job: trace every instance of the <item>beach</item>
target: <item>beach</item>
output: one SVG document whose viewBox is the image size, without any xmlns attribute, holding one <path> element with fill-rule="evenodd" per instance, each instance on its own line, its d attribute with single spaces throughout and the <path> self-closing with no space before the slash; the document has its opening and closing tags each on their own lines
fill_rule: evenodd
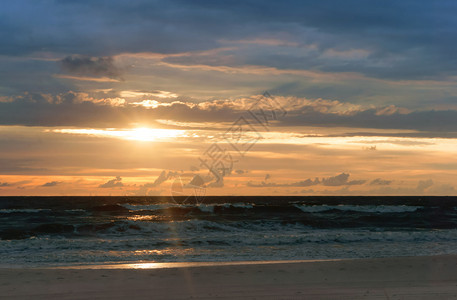
<svg viewBox="0 0 457 300">
<path fill-rule="evenodd" d="M 457 256 L 453 255 L 439 256 L 407 257 L 298 262 L 220 263 L 198 264 L 157 264 L 107 265 L 75 266 L 55 268 L 0 268 L 0 299 L 7 299 L 135 299 L 453 299 L 457 297 Z"/>
<path fill-rule="evenodd" d="M 457 294 L 457 199 L 423 198 L 332 197 L 312 198 L 257 197 L 245 198 L 217 197 L 204 204 L 179 204 L 157 198 L 129 197 L 54 197 L 46 198 L 33 197 L 29 198 L 5 198 L 0 203 L 0 299 L 292 299 L 455 299 Z"/>
</svg>

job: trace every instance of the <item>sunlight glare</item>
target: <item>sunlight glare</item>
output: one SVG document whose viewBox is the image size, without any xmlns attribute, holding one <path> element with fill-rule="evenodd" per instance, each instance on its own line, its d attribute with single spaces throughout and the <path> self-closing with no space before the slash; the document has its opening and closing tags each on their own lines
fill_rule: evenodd
<svg viewBox="0 0 457 300">
<path fill-rule="evenodd" d="M 123 139 L 127 140 L 142 141 L 146 142 L 151 141 L 155 141 L 159 139 L 175 138 L 181 136 L 185 135 L 185 130 L 163 129 L 157 129 L 147 128 L 141 127 L 143 128 L 125 129 L 121 130 L 115 129 L 59 129 L 51 130 L 52 132 L 61 133 L 81 135 L 86 135 L 100 137 L 109 137 Z"/>
</svg>

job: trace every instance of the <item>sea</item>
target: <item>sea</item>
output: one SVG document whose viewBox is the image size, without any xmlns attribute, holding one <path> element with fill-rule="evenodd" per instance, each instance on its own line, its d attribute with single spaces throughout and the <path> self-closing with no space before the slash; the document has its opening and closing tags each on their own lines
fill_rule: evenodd
<svg viewBox="0 0 457 300">
<path fill-rule="evenodd" d="M 457 197 L 338 197 L 263 197 L 224 197 L 208 196 L 203 199 L 188 197 L 127 197 L 0 197 L 0 267 L 46 267 L 163 262 L 227 262 L 363 258 L 457 254 Z"/>
</svg>

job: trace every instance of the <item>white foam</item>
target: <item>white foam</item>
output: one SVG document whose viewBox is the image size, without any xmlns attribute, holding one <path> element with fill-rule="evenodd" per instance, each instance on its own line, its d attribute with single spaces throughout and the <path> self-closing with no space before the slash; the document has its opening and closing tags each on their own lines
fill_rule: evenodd
<svg viewBox="0 0 457 300">
<path fill-rule="evenodd" d="M 166 203 L 168 204 L 154 204 L 142 205 L 124 204 L 120 204 L 120 206 L 121 206 L 128 209 L 132 211 L 149 210 L 155 210 L 164 209 L 172 207 L 180 207 L 180 205 L 176 204 L 170 204 Z"/>
<path fill-rule="evenodd" d="M 393 213 L 410 212 L 414 212 L 418 209 L 423 208 L 422 206 L 390 205 L 300 205 L 296 204 L 295 206 L 305 212 L 313 213 L 327 211 L 331 210 L 350 211 L 362 212 L 373 213 Z"/>
</svg>

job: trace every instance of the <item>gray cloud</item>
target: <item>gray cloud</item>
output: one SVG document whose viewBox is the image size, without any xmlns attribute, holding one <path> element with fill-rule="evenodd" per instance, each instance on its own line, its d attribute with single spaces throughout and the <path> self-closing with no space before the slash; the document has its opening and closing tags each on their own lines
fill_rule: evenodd
<svg viewBox="0 0 457 300">
<path fill-rule="evenodd" d="M 267 182 L 263 181 L 260 183 L 247 182 L 247 186 L 252 187 L 306 187 L 319 185 L 328 186 L 341 186 L 360 185 L 364 184 L 367 180 L 356 180 L 350 181 L 348 180 L 350 175 L 345 173 L 341 173 L 341 174 L 334 176 L 320 179 L 316 177 L 314 180 L 310 179 L 309 178 L 305 180 L 292 183 L 279 183 Z"/>
<path fill-rule="evenodd" d="M 99 185 L 99 188 L 111 188 L 118 187 L 122 187 L 125 185 L 122 182 L 122 178 L 119 176 L 117 176 L 117 177 L 103 184 Z"/>
<path fill-rule="evenodd" d="M 457 111 L 453 110 L 432 110 L 414 111 L 407 113 L 395 113 L 387 115 L 378 114 L 376 109 L 367 109 L 347 115 L 327 113 L 315 111 L 305 110 L 289 112 L 287 117 L 281 121 L 281 125 L 288 126 L 298 126 L 302 125 L 311 126 L 323 126 L 327 127 L 336 126 L 342 126 L 363 128 L 396 129 L 407 129 L 424 131 L 447 132 L 447 131 L 454 132 L 457 128 L 457 122 L 454 117 L 457 117 Z"/>
<path fill-rule="evenodd" d="M 377 195 L 375 194 L 382 195 L 456 195 L 456 190 L 452 185 L 448 184 L 436 184 L 433 180 L 430 179 L 426 180 L 419 180 L 416 187 L 402 187 L 394 188 L 390 186 L 383 186 L 376 189 L 371 190 L 367 191 L 368 194 Z"/>
<path fill-rule="evenodd" d="M 350 175 L 345 173 L 344 173 L 339 174 L 339 175 L 322 179 L 322 184 L 325 186 L 333 186 L 352 185 L 360 185 L 365 183 L 367 181 L 363 180 L 360 180 L 348 181 Z"/>
<path fill-rule="evenodd" d="M 49 169 L 45 168 L 32 167 L 41 161 L 37 159 L 23 158 L 0 158 L 0 166 L 1 164 L 0 171 L 4 174 L 28 174 L 47 173 L 51 173 Z M 3 142 L 3 145 L 7 145 L 5 139 L 0 139 L 0 141 Z"/>
<path fill-rule="evenodd" d="M 55 126 L 73 126 L 112 127 L 127 126 L 130 122 L 143 123 L 165 118 L 171 120 L 187 122 L 232 122 L 242 116 L 249 118 L 245 108 L 241 106 L 242 101 L 208 101 L 197 105 L 192 102 L 175 102 L 149 109 L 143 107 L 127 105 L 121 106 L 114 106 L 108 105 L 110 99 L 93 99 L 86 94 L 70 92 L 56 95 L 29 93 L 11 98 L 10 102 L 0 102 L 0 125 Z M 335 101 L 317 101 L 311 102 L 305 102 L 293 107 L 276 125 L 285 126 L 347 127 L 387 129 L 409 129 L 423 132 L 413 133 L 405 133 L 404 136 L 425 136 L 453 137 L 457 131 L 457 110 L 435 110 L 405 111 L 399 108 L 388 114 L 383 113 L 383 108 L 350 108 L 352 103 L 347 103 Z M 348 111 L 334 112 L 338 109 L 353 109 Z"/>
<path fill-rule="evenodd" d="M 421 192 L 425 191 L 425 190 L 434 185 L 434 184 L 433 180 L 429 179 L 430 180 L 423 180 L 419 181 L 416 189 Z"/>
<path fill-rule="evenodd" d="M 55 181 L 51 181 L 53 182 L 48 182 L 40 186 L 43 187 L 54 187 L 62 183 L 63 182 Z"/>
<path fill-rule="evenodd" d="M 179 173 L 174 171 L 168 171 L 163 170 L 153 183 L 147 183 L 143 185 L 143 187 L 148 188 L 153 188 L 159 186 L 168 179 L 176 177 Z"/>
<path fill-rule="evenodd" d="M 211 49 L 221 45 L 221 39 L 232 41 L 260 38 L 271 38 L 282 37 L 281 50 L 261 51 L 254 49 L 236 55 L 236 62 L 274 66 L 282 69 L 297 68 L 331 71 L 361 72 L 370 76 L 396 78 L 424 78 L 448 76 L 455 73 L 456 22 L 455 17 L 456 8 L 451 0 L 435 1 L 367 1 L 349 0 L 344 2 L 287 0 L 279 2 L 251 1 L 187 1 L 177 0 L 157 1 L 135 0 L 128 5 L 122 0 L 104 1 L 42 1 L 20 0 L 13 3 L 0 4 L 0 16 L 3 42 L 0 47 L 0 53 L 6 55 L 23 55 L 41 51 L 68 54 L 68 52 L 96 56 L 111 55 L 127 52 L 151 52 L 172 53 Z M 366 58 L 354 60 L 343 56 L 331 59 L 322 57 L 330 48 L 341 52 L 356 49 L 365 49 L 370 53 Z M 304 45 L 314 45 L 316 49 L 310 53 L 294 49 Z M 17 39 L 18 36 L 33 36 L 33 39 Z"/>
<path fill-rule="evenodd" d="M 195 175 L 192 179 L 185 187 L 195 188 L 196 187 L 203 187 L 205 186 L 205 182 L 203 178 L 199 175 Z"/>
<path fill-rule="evenodd" d="M 162 171 L 161 173 L 156 179 L 153 183 L 149 184 L 145 184 L 145 187 L 154 187 L 158 186 L 167 180 L 169 177 L 166 171 Z"/>
<path fill-rule="evenodd" d="M 456 191 L 454 187 L 452 185 L 448 184 L 443 184 L 434 186 L 431 187 L 426 191 L 432 193 L 430 194 L 449 195 L 455 195 Z"/>
<path fill-rule="evenodd" d="M 389 185 L 394 181 L 388 180 L 384 180 L 380 178 L 377 178 L 375 179 L 370 182 L 370 185 Z"/>
<path fill-rule="evenodd" d="M 224 180 L 222 176 L 221 178 L 213 182 L 210 182 L 207 186 L 210 188 L 220 188 L 224 187 Z"/>
<path fill-rule="evenodd" d="M 66 57 L 59 62 L 63 71 L 76 75 L 80 76 L 99 77 L 106 77 L 116 79 L 122 79 L 121 74 L 121 70 L 115 66 L 113 57 L 93 57 L 81 55 L 72 55 Z"/>
</svg>

